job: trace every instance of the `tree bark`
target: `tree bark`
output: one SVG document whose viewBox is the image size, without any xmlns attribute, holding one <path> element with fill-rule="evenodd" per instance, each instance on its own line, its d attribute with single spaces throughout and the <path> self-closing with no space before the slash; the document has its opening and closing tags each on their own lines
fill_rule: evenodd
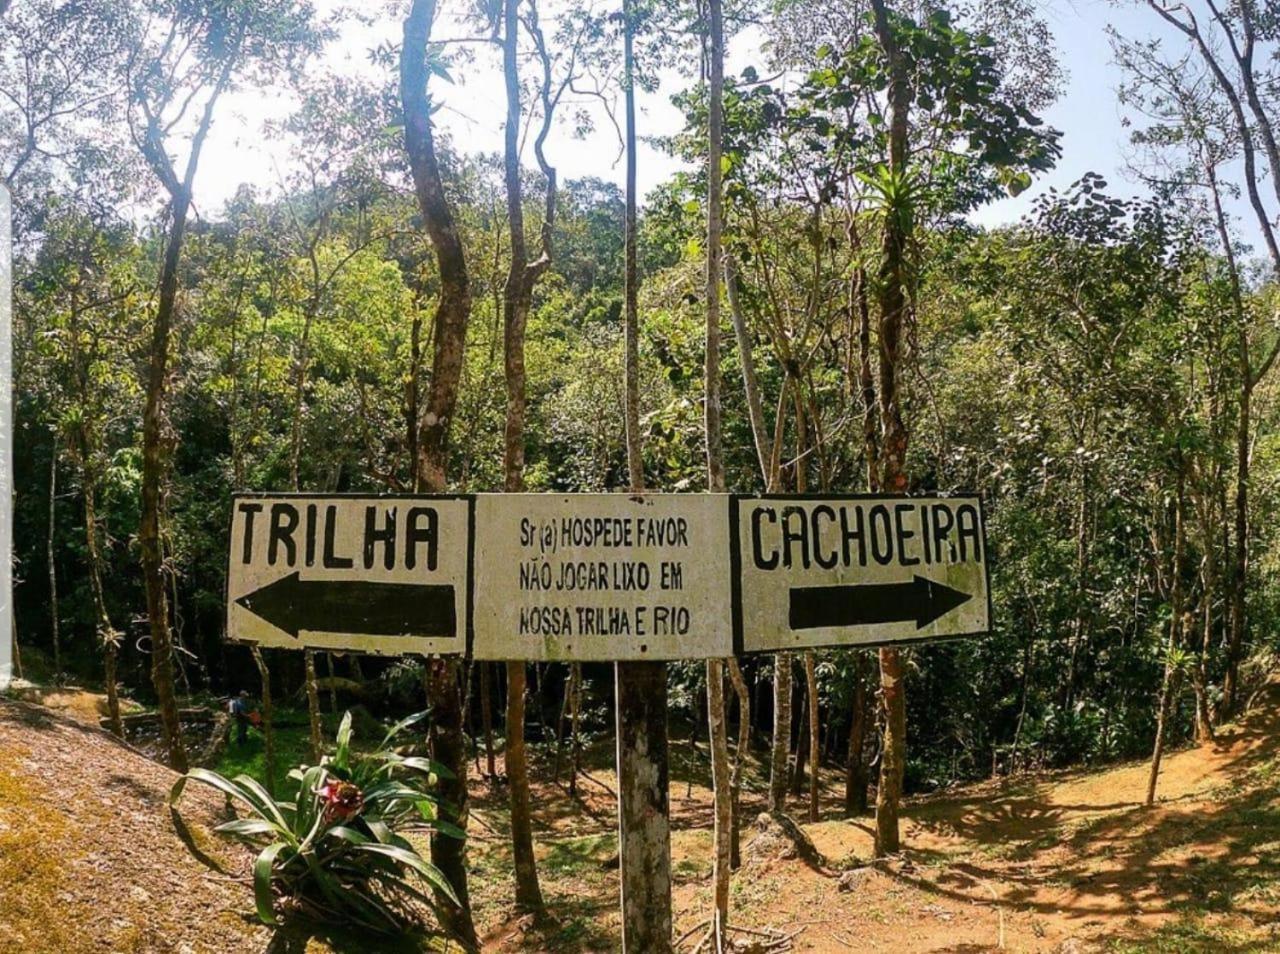
<svg viewBox="0 0 1280 954">
<path fill-rule="evenodd" d="M 1173 666 L 1174 652 L 1180 640 L 1180 628 L 1183 624 L 1183 597 L 1182 570 L 1185 548 L 1184 488 L 1185 482 L 1183 466 L 1180 461 L 1176 482 L 1174 544 L 1171 571 L 1171 612 L 1164 670 L 1158 702 L 1156 731 L 1146 797 L 1146 805 L 1150 807 L 1154 803 L 1169 714 L 1176 691 L 1177 672 Z"/>
<path fill-rule="evenodd" d="M 629 952 L 670 952 L 672 943 L 667 702 L 667 671 L 665 662 L 615 662 L 616 729 L 619 800 L 619 840 L 623 950 Z M 645 488 L 640 426 L 637 243 L 636 123 L 634 73 L 634 33 L 637 15 L 636 0 L 623 0 L 625 143 L 626 160 L 624 230 L 624 412 L 629 490 L 641 494 Z"/>
<path fill-rule="evenodd" d="M 615 664 L 619 826 L 619 858 L 622 918 L 622 950 L 631 954 L 663 954 L 672 950 L 672 942 L 667 711 L 667 674 L 664 662 L 640 661 Z"/>
<path fill-rule="evenodd" d="M 443 188 L 434 142 L 427 82 L 426 60 L 436 8 L 435 0 L 413 0 L 404 24 L 400 64 L 400 87 L 405 143 L 418 204 L 437 259 L 440 286 L 435 315 L 432 372 L 419 432 L 416 483 L 427 492 L 440 493 L 447 488 L 448 439 L 460 381 L 471 302 L 470 288 L 461 240 Z M 458 660 L 451 658 L 427 660 L 428 695 L 434 705 L 430 739 L 432 756 L 455 775 L 441 782 L 440 797 L 458 808 L 457 824 L 465 831 L 467 819 L 466 742 L 463 726 Z M 436 833 L 431 840 L 432 859 L 455 890 L 461 903 L 457 908 L 442 894 L 437 893 L 446 928 L 474 949 L 477 940 L 469 903 L 465 841 Z"/>
<path fill-rule="evenodd" d="M 731 803 L 730 866 L 735 870 L 741 866 L 741 811 L 740 806 L 742 773 L 745 759 L 750 755 L 751 707 L 749 691 L 736 658 L 730 657 L 727 661 L 728 671 L 738 702 L 738 729 L 737 742 L 731 768 L 730 781 Z"/>
<path fill-rule="evenodd" d="M 481 710 L 482 730 L 484 734 L 486 761 L 486 777 L 492 780 L 496 778 L 496 771 L 493 735 L 492 688 L 491 664 L 483 661 L 478 663 L 480 676 Z"/>
<path fill-rule="evenodd" d="M 789 775 L 788 768 L 791 731 L 791 700 L 793 689 L 791 653 L 779 652 L 774 657 L 773 692 L 773 734 L 771 750 L 771 768 L 768 807 L 770 811 L 785 811 Z"/>
<path fill-rule="evenodd" d="M 884 216 L 881 264 L 877 285 L 879 312 L 879 405 L 881 432 L 879 474 L 881 488 L 891 493 L 907 492 L 905 465 L 908 437 L 898 393 L 902 337 L 908 304 L 906 294 L 909 280 L 907 258 L 909 237 L 904 231 L 901 217 L 891 208 Z M 882 689 L 885 711 L 885 729 L 877 797 L 875 851 L 878 856 L 899 851 L 899 812 L 905 765 L 906 730 L 902 659 L 898 648 L 886 647 L 879 650 Z M 889 138 L 889 168 L 894 177 L 905 178 L 907 171 L 908 114 L 911 95 L 907 66 L 901 54 L 883 0 L 872 0 L 875 32 L 888 66 Z"/>
<path fill-rule="evenodd" d="M 271 796 L 275 796 L 275 781 L 277 773 L 273 718 L 273 708 L 271 688 L 270 671 L 260 648 L 255 645 L 251 647 L 252 656 L 260 677 L 262 708 L 262 729 L 264 740 L 264 757 L 266 776 L 266 787 Z"/>
<path fill-rule="evenodd" d="M 568 788 L 571 799 L 577 797 L 577 781 L 580 770 L 580 757 L 579 734 L 581 690 L 582 676 L 580 663 L 574 663 L 571 667 L 570 683 L 568 697 L 570 712 L 569 742 L 570 746 L 570 772 Z"/>
<path fill-rule="evenodd" d="M 813 651 L 807 651 L 805 655 L 805 666 L 808 697 L 809 735 L 809 822 L 819 821 L 820 757 L 819 702 L 817 690 L 815 655 Z"/>
<path fill-rule="evenodd" d="M 307 648 L 304 652 L 304 684 L 309 716 L 309 735 L 312 760 L 313 764 L 319 764 L 323 754 L 323 734 L 315 662 L 315 653 Z"/>
<path fill-rule="evenodd" d="M 705 279 L 707 302 L 705 333 L 705 388 L 704 419 L 708 491 L 721 494 L 726 488 L 722 451 L 720 362 L 719 357 L 721 326 L 720 294 L 723 203 L 721 157 L 722 150 L 724 37 L 721 0 L 708 0 L 709 88 L 708 195 L 707 256 Z M 728 945 L 729 893 L 731 862 L 732 798 L 728 751 L 723 659 L 707 660 L 708 713 L 715 820 L 714 829 L 715 858 L 713 869 L 715 909 L 713 927 L 717 951 Z"/>
<path fill-rule="evenodd" d="M 847 758 L 845 800 L 845 814 L 850 817 L 865 813 L 868 807 L 867 794 L 867 772 L 863 757 L 867 724 L 866 653 L 858 651 L 856 664 Z"/>
<path fill-rule="evenodd" d="M 141 552 L 151 643 L 151 674 L 160 710 L 162 735 L 171 769 L 186 773 L 188 758 L 181 732 L 173 671 L 173 653 L 161 531 L 162 487 L 167 472 L 165 404 L 168 376 L 169 345 L 176 306 L 178 271 L 190 200 L 188 191 L 181 189 L 171 197 L 171 223 L 162 266 L 159 298 L 152 333 L 143 424 L 142 506 L 138 537 Z"/>
<path fill-rule="evenodd" d="M 522 910 L 541 914 L 543 903 L 533 851 L 532 826 L 529 805 L 529 782 L 523 725 L 525 713 L 526 680 L 525 663 L 521 661 L 507 662 L 507 699 L 506 718 L 508 734 L 505 756 L 510 799 L 513 852 L 517 907 Z"/>
<path fill-rule="evenodd" d="M 58 442 L 56 431 L 52 436 L 50 451 L 50 462 L 48 486 L 48 521 L 46 541 L 46 555 L 52 647 L 54 660 L 54 680 L 56 685 L 61 685 L 64 680 L 61 647 L 57 573 L 55 556 L 56 509 Z"/>
</svg>

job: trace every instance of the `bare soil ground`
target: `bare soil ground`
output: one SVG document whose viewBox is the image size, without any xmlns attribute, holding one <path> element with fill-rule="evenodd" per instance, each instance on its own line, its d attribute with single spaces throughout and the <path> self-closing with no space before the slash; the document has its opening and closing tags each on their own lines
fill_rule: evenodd
<svg viewBox="0 0 1280 954">
<path fill-rule="evenodd" d="M 839 777 L 824 777 L 823 821 L 801 825 L 827 861 L 819 870 L 777 850 L 751 851 L 752 830 L 743 831 L 745 866 L 732 877 L 732 917 L 739 926 L 783 931 L 797 951 L 975 952 L 996 950 L 1082 954 L 1093 951 L 1244 952 L 1280 951 L 1280 773 L 1276 749 L 1280 717 L 1280 685 L 1271 685 L 1240 724 L 1223 726 L 1214 743 L 1170 754 L 1165 761 L 1155 808 L 1143 807 L 1148 768 L 1145 762 L 989 783 L 911 802 L 905 811 L 903 855 L 873 866 L 871 818 L 842 819 Z M 602 785 L 587 781 L 576 807 L 560 789 L 542 782 L 533 798 L 544 892 L 558 922 L 544 929 L 509 917 L 512 891 L 501 793 L 478 801 L 474 860 L 478 912 L 491 950 L 607 951 L 618 947 L 613 797 Z M 675 934 L 693 931 L 707 916 L 711 906 L 709 790 L 680 781 L 672 786 Z M 746 798 L 748 820 L 764 806 Z M 690 951 L 701 933 L 695 930 L 683 949 Z"/>
<path fill-rule="evenodd" d="M 746 862 L 732 880 L 733 920 L 739 926 L 785 932 L 795 951 L 979 952 L 1280 952 L 1280 769 L 1275 732 L 1280 728 L 1280 686 L 1272 686 L 1240 724 L 1222 727 L 1215 742 L 1168 756 L 1156 808 L 1143 808 L 1147 766 L 1131 764 L 984 784 L 910 802 L 905 814 L 903 855 L 872 865 L 870 818 L 842 819 L 837 773 L 824 777 L 823 821 L 801 826 L 824 856 L 823 865 L 808 865 L 770 835 L 753 844 L 754 826 L 743 831 Z M 362 951 L 387 949 L 387 945 L 294 927 L 274 934 L 253 921 L 246 853 L 211 836 L 208 828 L 227 815 L 221 798 L 197 788 L 184 797 L 185 839 L 176 832 L 165 805 L 174 774 L 96 729 L 96 702 L 55 696 L 60 712 L 31 703 L 0 700 L 0 951 L 47 952 Z M 514 917 L 505 788 L 474 779 L 471 866 L 477 920 L 489 952 L 618 950 L 615 804 L 608 766 L 592 768 L 573 800 L 539 763 L 534 790 L 535 837 L 550 918 L 545 925 Z M 672 800 L 676 935 L 692 932 L 682 949 L 691 950 L 710 907 L 710 794 L 705 785 L 705 755 L 680 742 L 673 750 Z M 748 822 L 759 812 L 764 765 L 751 764 L 744 799 Z"/>
</svg>

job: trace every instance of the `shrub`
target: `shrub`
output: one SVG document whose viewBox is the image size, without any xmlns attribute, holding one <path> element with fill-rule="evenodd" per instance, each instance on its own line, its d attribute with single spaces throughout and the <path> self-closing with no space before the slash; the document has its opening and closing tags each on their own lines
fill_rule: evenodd
<svg viewBox="0 0 1280 954">
<path fill-rule="evenodd" d="M 295 768 L 288 776 L 296 785 L 289 800 L 274 800 L 257 780 L 243 774 L 231 779 L 197 767 L 178 780 L 171 790 L 170 805 L 178 824 L 176 805 L 189 780 L 207 785 L 249 809 L 246 815 L 216 826 L 214 831 L 252 846 L 258 853 L 252 869 L 257 916 L 268 926 L 277 923 L 277 903 L 282 902 L 317 918 L 390 932 L 404 927 L 405 901 L 416 900 L 436 909 L 432 895 L 419 889 L 424 881 L 457 904 L 457 898 L 446 878 L 401 834 L 408 831 L 437 832 L 461 838 L 464 832 L 442 818 L 433 786 L 449 771 L 431 760 L 398 754 L 390 745 L 401 731 L 424 718 L 421 712 L 394 725 L 375 752 L 360 754 L 351 751 L 351 713 L 342 719 L 334 754 L 317 765 Z"/>
</svg>

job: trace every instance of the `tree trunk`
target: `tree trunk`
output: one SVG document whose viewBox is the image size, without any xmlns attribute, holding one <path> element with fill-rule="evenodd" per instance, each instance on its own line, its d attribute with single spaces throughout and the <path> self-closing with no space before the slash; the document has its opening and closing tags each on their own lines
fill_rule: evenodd
<svg viewBox="0 0 1280 954">
<path fill-rule="evenodd" d="M 570 710 L 569 742 L 570 746 L 570 772 L 568 788 L 571 799 L 577 797 L 577 781 L 580 770 L 580 757 L 579 734 L 581 685 L 582 679 L 580 662 L 571 665 L 570 683 L 568 695 Z"/>
<path fill-rule="evenodd" d="M 737 743 L 731 768 L 730 782 L 731 802 L 730 864 L 735 871 L 741 864 L 740 830 L 741 826 L 741 783 L 744 760 L 750 755 L 751 707 L 749 691 L 736 658 L 730 657 L 727 661 L 728 671 L 738 702 L 738 728 Z"/>
<path fill-rule="evenodd" d="M 615 662 L 616 729 L 619 802 L 619 841 L 623 950 L 630 952 L 670 952 L 672 941 L 667 704 L 667 672 L 665 662 Z M 644 492 L 644 474 L 640 426 L 637 237 L 636 129 L 633 40 L 637 14 L 636 0 L 623 0 L 625 143 L 626 159 L 624 233 L 624 356 L 625 430 L 629 487 L 632 493 Z"/>
<path fill-rule="evenodd" d="M 897 209 L 888 209 L 884 217 L 881 265 L 877 286 L 879 310 L 879 406 L 881 429 L 879 472 L 881 489 L 891 493 L 907 492 L 905 465 L 908 437 L 898 393 L 902 336 L 908 305 L 906 291 L 911 280 L 906 256 L 910 240 Z M 885 717 L 885 730 L 877 795 L 875 852 L 878 856 L 899 851 L 899 811 L 905 765 L 906 732 L 903 669 L 900 652 L 892 646 L 879 650 Z M 904 178 L 907 173 L 908 113 L 911 95 L 907 66 L 899 50 L 883 0 L 872 0 L 875 32 L 888 64 L 889 138 L 889 168 L 894 177 Z"/>
<path fill-rule="evenodd" d="M 525 713 L 526 679 L 525 662 L 513 662 L 506 663 L 508 689 L 507 694 L 506 721 L 507 725 L 506 766 L 509 789 L 517 908 L 539 914 L 544 908 L 533 851 L 532 828 L 529 801 L 529 784 L 523 725 Z"/>
<path fill-rule="evenodd" d="M 1183 598 L 1182 569 L 1185 547 L 1184 487 L 1185 481 L 1183 466 L 1180 461 L 1176 482 L 1174 544 L 1171 571 L 1171 612 L 1164 673 L 1158 701 L 1156 733 L 1147 789 L 1146 805 L 1151 806 L 1154 802 L 1169 713 L 1176 690 L 1177 673 L 1173 666 L 1174 651 L 1179 644 L 1179 629 L 1183 624 Z"/>
<path fill-rule="evenodd" d="M 814 651 L 806 651 L 805 656 L 806 681 L 808 696 L 809 736 L 809 822 L 817 822 L 819 818 L 820 762 L 819 700 L 818 695 Z"/>
<path fill-rule="evenodd" d="M 769 811 L 785 811 L 789 775 L 788 768 L 791 733 L 791 700 L 793 688 L 791 654 L 783 652 L 774 655 L 773 734 L 771 752 L 771 770 L 768 805 Z"/>
<path fill-rule="evenodd" d="M 481 716 L 486 758 L 486 777 L 491 780 L 496 778 L 496 771 L 493 732 L 491 663 L 482 661 L 478 663 L 480 675 L 481 709 Z"/>
<path fill-rule="evenodd" d="M 304 649 L 304 687 L 307 700 L 309 717 L 309 733 L 312 763 L 318 765 L 323 753 L 323 734 L 315 662 L 315 652 L 310 649 Z"/>
<path fill-rule="evenodd" d="M 866 663 L 866 653 L 859 651 L 857 655 L 847 758 L 845 801 L 845 814 L 850 817 L 865 813 L 867 809 L 867 772 L 863 757 L 865 743 L 867 719 L 867 698 L 865 673 Z"/>
<path fill-rule="evenodd" d="M 1236 321 L 1237 371 L 1240 391 L 1236 438 L 1236 483 L 1234 499 L 1234 526 L 1235 546 L 1231 573 L 1229 631 L 1223 689 L 1223 710 L 1228 717 L 1237 711 L 1239 668 L 1247 628 L 1246 603 L 1248 581 L 1249 549 L 1248 489 L 1250 477 L 1250 455 L 1252 394 L 1255 383 L 1248 338 L 1248 316 L 1243 303 L 1239 271 L 1222 203 L 1216 167 L 1211 159 L 1205 162 L 1213 203 L 1217 232 L 1230 275 L 1233 307 Z"/>
<path fill-rule="evenodd" d="M 188 761 L 179 720 L 173 669 L 173 652 L 161 530 L 162 494 L 167 468 L 165 403 L 169 368 L 169 344 L 175 315 L 179 265 L 190 200 L 189 192 L 180 189 L 171 200 L 171 223 L 162 266 L 159 297 L 152 332 L 143 423 L 143 455 L 140 520 L 138 538 L 141 551 L 151 643 L 151 675 L 160 710 L 162 735 L 170 768 L 186 773 Z"/>
<path fill-rule="evenodd" d="M 46 540 L 47 573 L 49 586 L 49 602 L 52 645 L 54 660 L 54 680 L 56 685 L 61 685 L 64 680 L 61 647 L 58 590 L 55 555 L 56 506 L 58 442 L 56 432 L 52 436 L 50 451 L 50 464 L 48 486 L 48 526 Z"/>
<path fill-rule="evenodd" d="M 710 69 L 709 84 L 708 199 L 706 283 L 707 306 L 705 332 L 705 390 L 704 417 L 708 491 L 721 494 L 726 488 L 721 436 L 720 309 L 720 284 L 722 273 L 722 170 L 721 166 L 723 110 L 723 29 L 721 0 L 708 0 Z M 725 707 L 723 659 L 707 660 L 708 713 L 715 820 L 714 827 L 715 859 L 713 869 L 715 909 L 713 927 L 717 951 L 728 945 L 729 892 L 731 864 L 732 800 Z"/>
<path fill-rule="evenodd" d="M 102 581 L 101 556 L 97 534 L 96 495 L 96 481 L 91 472 L 90 465 L 84 468 L 84 512 L 90 585 L 94 607 L 96 636 L 104 654 L 105 682 L 110 730 L 119 738 L 124 736 L 120 710 L 117 680 L 117 665 L 120 634 L 113 628 L 105 603 L 105 595 Z"/>
<path fill-rule="evenodd" d="M 619 826 L 619 865 L 622 917 L 622 949 L 627 952 L 663 954 L 672 950 L 669 796 L 666 665 L 657 661 L 615 663 Z"/>
<path fill-rule="evenodd" d="M 450 769 L 453 777 L 439 779 L 438 793 L 442 803 L 452 806 L 456 813 L 450 820 L 465 832 L 469 817 L 469 796 L 466 783 L 467 743 L 463 728 L 462 697 L 459 682 L 459 664 L 455 657 L 427 658 L 425 674 L 427 696 L 431 703 L 431 719 L 428 738 L 431 758 Z M 467 878 L 466 839 L 433 831 L 431 838 L 431 859 L 452 885 L 459 901 L 458 906 L 438 891 L 436 897 L 444 926 L 471 950 L 478 948 L 470 904 Z"/>
<path fill-rule="evenodd" d="M 264 740 L 264 756 L 267 790 L 274 797 L 276 793 L 275 782 L 277 775 L 277 767 L 276 763 L 270 671 L 260 648 L 255 645 L 251 647 L 252 656 L 260 677 L 262 708 L 262 729 Z"/>
<path fill-rule="evenodd" d="M 552 117 L 550 100 L 544 94 L 543 132 L 538 141 L 538 159 L 548 185 L 542 240 L 542 254 L 536 262 L 529 263 L 525 234 L 520 162 L 521 94 L 519 71 L 519 31 L 518 0 L 503 0 L 503 61 L 507 108 L 504 136 L 504 167 L 510 247 L 510 262 L 503 295 L 504 339 L 504 365 L 507 400 L 504 439 L 504 487 L 507 492 L 524 491 L 525 433 L 527 406 L 525 355 L 525 336 L 535 283 L 551 261 L 551 239 L 555 213 L 556 177 L 540 150 Z M 529 786 L 524 740 L 525 663 L 508 662 L 508 678 L 506 763 L 512 816 L 512 829 L 517 905 L 541 915 L 543 906 L 532 842 Z M 551 78 L 544 72 L 544 93 Z"/>
<path fill-rule="evenodd" d="M 403 111 L 405 144 L 419 207 L 436 256 L 440 282 L 434 324 L 433 361 L 427 398 L 419 429 L 415 484 L 427 492 L 440 493 L 447 488 L 448 438 L 456 403 L 471 305 L 470 289 L 461 240 L 445 195 L 434 145 L 428 89 L 427 54 L 436 7 L 435 0 L 413 0 L 404 27 L 400 64 L 400 94 Z M 427 667 L 428 694 L 434 705 L 430 739 L 432 756 L 452 772 L 454 778 L 441 780 L 440 797 L 458 808 L 457 824 L 465 830 L 467 820 L 466 751 L 457 659 L 428 660 Z M 434 833 L 431 842 L 431 858 L 453 887 L 462 905 L 456 907 L 437 891 L 445 927 L 471 947 L 478 946 L 467 891 L 466 840 Z"/>
<path fill-rule="evenodd" d="M 1203 601 L 1202 639 L 1194 671 L 1193 686 L 1195 697 L 1195 740 L 1199 743 L 1213 741 L 1214 733 L 1208 696 L 1209 684 L 1209 658 L 1212 644 L 1213 626 L 1213 609 L 1218 582 L 1216 553 L 1210 517 L 1214 509 L 1207 501 L 1204 509 L 1206 518 L 1204 530 Z"/>
</svg>

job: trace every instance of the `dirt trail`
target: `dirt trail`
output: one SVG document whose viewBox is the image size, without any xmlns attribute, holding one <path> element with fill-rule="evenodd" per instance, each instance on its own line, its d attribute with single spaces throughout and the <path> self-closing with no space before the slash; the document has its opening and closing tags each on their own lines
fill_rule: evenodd
<svg viewBox="0 0 1280 954">
<path fill-rule="evenodd" d="M 732 903 L 736 924 L 792 932 L 795 951 L 973 952 L 995 950 L 1081 954 L 1092 951 L 1241 952 L 1280 951 L 1280 770 L 1275 760 L 1280 717 L 1280 684 L 1271 685 L 1240 725 L 1223 726 L 1214 743 L 1174 753 L 1165 759 L 1155 808 L 1143 808 L 1148 768 L 1144 762 L 979 785 L 910 803 L 904 816 L 904 855 L 873 867 L 870 819 L 841 819 L 837 778 L 829 777 L 822 822 L 802 826 L 829 863 L 824 872 L 778 854 L 750 860 L 733 878 Z M 495 916 L 488 935 L 490 949 L 607 951 L 617 947 L 611 793 L 589 782 L 576 810 L 548 786 L 535 794 L 535 813 L 545 836 L 541 848 L 544 888 L 560 923 L 544 933 L 501 917 L 509 887 L 479 891 Z M 673 855 L 677 936 L 696 927 L 710 910 L 708 791 L 673 782 Z M 481 871 L 501 872 L 505 856 L 498 804 L 482 798 L 478 815 L 495 829 L 476 840 Z"/>
<path fill-rule="evenodd" d="M 1143 808 L 1147 766 L 1139 763 L 979 785 L 907 805 L 903 856 L 872 866 L 870 819 L 842 820 L 835 773 L 825 779 L 824 820 L 803 828 L 827 860 L 820 870 L 777 850 L 751 850 L 747 831 L 748 862 L 733 878 L 734 923 L 792 933 L 795 951 L 971 952 L 997 950 L 1083 954 L 1090 952 L 1280 952 L 1280 765 L 1275 746 L 1280 723 L 1280 685 L 1272 685 L 1240 725 L 1222 727 L 1215 743 L 1175 753 L 1166 760 L 1157 807 Z M 97 711 L 61 698 L 65 712 L 0 699 L 0 951 L 114 952 L 367 950 L 336 935 L 273 934 L 253 922 L 247 855 L 207 832 L 225 812 L 219 797 L 197 788 L 188 796 L 189 844 L 176 834 L 164 804 L 175 775 L 89 725 Z M 553 922 L 545 928 L 514 919 L 505 790 L 474 779 L 472 895 L 488 950 L 614 951 L 618 945 L 615 809 L 611 772 L 601 766 L 580 782 L 577 802 L 546 777 L 535 783 L 534 804 L 540 871 Z M 704 784 L 672 784 L 674 897 L 677 936 L 698 927 L 710 908 L 710 794 Z M 675 749 L 675 778 L 704 773 L 705 753 Z M 219 874 L 192 854 L 189 846 L 226 873 Z M 747 794 L 748 818 L 761 807 Z M 762 790 L 758 774 L 748 788 Z"/>
<path fill-rule="evenodd" d="M 196 847 L 228 873 L 221 876 L 195 859 L 175 831 L 165 806 L 175 775 L 84 722 L 32 704 L 0 700 L 0 923 L 0 951 L 108 952 L 237 951 L 266 948 L 270 934 L 246 917 L 245 886 L 235 880 L 248 874 L 248 856 L 210 837 L 206 828 L 217 821 L 222 802 L 207 791 L 192 792 L 184 808 Z M 74 714 L 85 719 L 84 707 L 76 704 Z"/>
</svg>

